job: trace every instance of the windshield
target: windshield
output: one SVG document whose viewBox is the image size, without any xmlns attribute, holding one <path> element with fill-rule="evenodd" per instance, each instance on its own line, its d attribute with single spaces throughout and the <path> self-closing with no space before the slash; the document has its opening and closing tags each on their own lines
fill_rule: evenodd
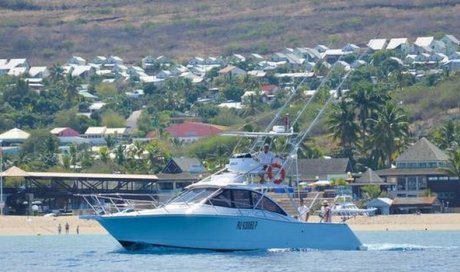
<svg viewBox="0 0 460 272">
<path fill-rule="evenodd" d="M 189 204 L 198 203 L 205 199 L 217 190 L 217 188 L 197 188 L 193 189 L 187 190 L 182 193 L 171 201 L 170 203 L 185 203 Z"/>
</svg>

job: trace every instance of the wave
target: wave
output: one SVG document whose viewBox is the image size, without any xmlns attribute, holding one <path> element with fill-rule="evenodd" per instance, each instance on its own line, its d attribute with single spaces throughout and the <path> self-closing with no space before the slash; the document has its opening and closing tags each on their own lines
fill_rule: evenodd
<svg viewBox="0 0 460 272">
<path fill-rule="evenodd" d="M 436 250 L 446 250 L 457 249 L 460 247 L 454 246 L 428 246 L 424 245 L 408 244 L 398 244 L 388 243 L 385 243 L 381 244 L 365 244 L 365 247 L 366 245 L 368 251 L 413 251 Z"/>
</svg>

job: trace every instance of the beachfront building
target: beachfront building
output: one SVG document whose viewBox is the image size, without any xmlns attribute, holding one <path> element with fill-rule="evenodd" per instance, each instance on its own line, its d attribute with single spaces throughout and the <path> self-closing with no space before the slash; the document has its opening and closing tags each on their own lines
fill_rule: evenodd
<svg viewBox="0 0 460 272">
<path fill-rule="evenodd" d="M 352 187 L 353 197 L 359 199 L 363 196 L 362 191 L 362 186 L 373 185 L 379 186 L 381 191 L 385 192 L 392 191 L 396 188 L 396 184 L 391 180 L 385 180 L 379 177 L 376 172 L 369 167 L 366 171 L 359 176 L 352 182 L 349 185 Z"/>
<path fill-rule="evenodd" d="M 14 166 L 1 173 L 4 179 L 13 178 L 20 182 L 21 186 L 17 187 L 6 187 L 5 192 L 7 196 L 6 203 L 8 214 L 32 214 L 31 203 L 38 204 L 41 212 L 47 212 L 72 211 L 77 214 L 81 209 L 90 208 L 85 205 L 84 199 L 77 194 L 121 193 L 119 194 L 155 194 L 157 191 L 157 184 L 158 176 L 149 174 L 118 174 L 96 173 L 70 173 L 48 172 L 28 172 Z"/>
<path fill-rule="evenodd" d="M 158 180 L 157 185 L 159 193 L 164 193 L 164 198 L 168 198 L 172 192 L 177 190 L 181 190 L 187 186 L 198 181 L 207 175 L 206 169 L 202 164 L 197 158 L 181 157 L 172 157 L 169 161 L 165 167 L 161 172 L 157 174 Z"/>
<path fill-rule="evenodd" d="M 298 168 L 299 182 L 303 182 L 310 183 L 320 181 L 326 181 L 330 182 L 334 179 L 347 179 L 352 171 L 353 172 L 352 166 L 348 158 L 319 158 L 317 159 L 299 159 L 297 162 L 297 166 L 293 166 L 289 167 L 288 175 L 294 182 L 296 179 L 296 168 Z"/>
<path fill-rule="evenodd" d="M 460 187 L 458 177 L 448 175 L 443 169 L 448 166 L 448 156 L 441 150 L 425 138 L 421 138 L 420 140 L 410 147 L 395 160 L 396 168 L 383 169 L 375 172 L 387 183 L 395 183 L 396 187 L 394 191 L 389 192 L 391 197 L 419 197 L 430 194 L 430 192 L 435 193 L 444 207 L 460 207 Z"/>
</svg>

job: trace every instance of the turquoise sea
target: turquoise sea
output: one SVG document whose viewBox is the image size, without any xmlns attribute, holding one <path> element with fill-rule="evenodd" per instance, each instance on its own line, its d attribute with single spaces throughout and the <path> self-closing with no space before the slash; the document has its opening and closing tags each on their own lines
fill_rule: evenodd
<svg viewBox="0 0 460 272">
<path fill-rule="evenodd" d="M 208 271 L 355 271 L 460 271 L 460 232 L 425 231 L 415 232 L 391 232 L 358 232 L 357 234 L 368 247 L 368 251 L 329 251 L 273 249 L 266 251 L 238 252 L 218 252 L 194 250 L 150 248 L 135 252 L 125 251 L 111 236 L 101 235 L 22 236 L 0 237 L 0 271 L 85 271 L 185 271 L 189 272 Z"/>
</svg>

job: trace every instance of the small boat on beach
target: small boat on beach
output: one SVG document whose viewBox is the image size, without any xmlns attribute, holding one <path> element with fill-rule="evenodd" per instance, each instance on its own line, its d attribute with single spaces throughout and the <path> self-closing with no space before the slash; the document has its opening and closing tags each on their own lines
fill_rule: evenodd
<svg viewBox="0 0 460 272">
<path fill-rule="evenodd" d="M 346 218 L 358 216 L 374 216 L 377 209 L 375 208 L 365 208 L 367 209 L 358 208 L 354 202 L 353 204 L 352 197 L 350 196 L 337 196 L 334 200 L 334 205 L 333 205 L 331 210 L 333 215 L 341 216 L 342 218 Z"/>
</svg>

